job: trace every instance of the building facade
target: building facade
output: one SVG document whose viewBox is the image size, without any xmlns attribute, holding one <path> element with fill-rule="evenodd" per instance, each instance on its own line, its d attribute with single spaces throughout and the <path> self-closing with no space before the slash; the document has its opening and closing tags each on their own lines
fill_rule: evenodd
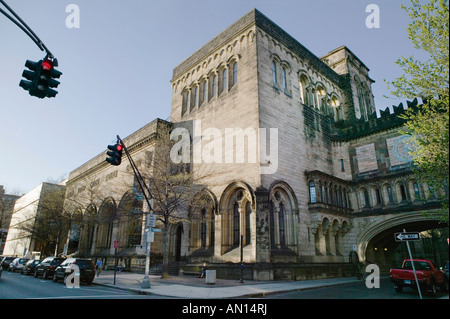
<svg viewBox="0 0 450 319">
<path fill-rule="evenodd" d="M 4 248 L 8 232 L 12 214 L 14 207 L 15 202 L 20 196 L 16 195 L 6 194 L 5 190 L 3 185 L 0 185 L 0 255 L 3 255 Z"/>
<path fill-rule="evenodd" d="M 203 189 L 196 197 L 205 199 L 202 207 L 196 207 L 201 218 L 192 218 L 194 208 L 178 212 L 185 218 L 168 226 L 170 260 L 182 271 L 196 271 L 204 260 L 217 270 L 219 277 L 239 277 L 241 257 L 245 265 L 245 277 L 259 280 L 315 278 L 350 274 L 349 255 L 354 250 L 361 260 L 371 259 L 383 263 L 387 260 L 370 249 L 370 242 L 377 233 L 368 231 L 373 226 L 380 231 L 387 229 L 390 220 L 418 222 L 422 220 L 419 211 L 436 209 L 440 205 L 427 186 L 415 180 L 411 170 L 411 159 L 408 153 L 408 136 L 400 133 L 404 123 L 398 117 L 404 110 L 403 106 L 394 107 L 393 114 L 387 108 L 377 118 L 368 67 L 344 45 L 319 58 L 255 8 L 174 68 L 171 82 L 172 90 L 171 122 L 156 120 L 124 139 L 139 168 L 151 170 L 152 156 L 156 150 L 155 137 L 161 125 L 189 126 L 191 168 L 195 173 L 205 162 L 211 174 L 203 180 Z M 149 212 L 126 158 L 118 168 L 105 163 L 105 152 L 69 173 L 65 206 L 73 206 L 84 222 L 73 228 L 69 237 L 69 252 L 85 256 L 123 259 L 128 269 L 143 269 L 146 239 L 143 214 L 129 213 L 133 211 Z M 161 261 L 162 238 L 156 235 L 152 249 L 152 260 Z M 407 106 L 416 107 L 416 100 Z"/>
<path fill-rule="evenodd" d="M 6 256 L 14 256 L 39 259 L 42 252 L 47 252 L 48 255 L 54 255 L 61 251 L 63 245 L 57 246 L 54 240 L 46 236 L 46 240 L 41 239 L 39 232 L 47 232 L 49 229 L 39 230 L 43 225 L 37 225 L 36 221 L 41 216 L 49 212 L 50 210 L 59 212 L 63 210 L 63 203 L 65 191 L 64 185 L 59 185 L 48 183 L 42 183 L 16 200 L 12 214 L 3 254 Z M 64 231 L 61 241 L 63 241 L 66 236 L 67 231 Z"/>
</svg>

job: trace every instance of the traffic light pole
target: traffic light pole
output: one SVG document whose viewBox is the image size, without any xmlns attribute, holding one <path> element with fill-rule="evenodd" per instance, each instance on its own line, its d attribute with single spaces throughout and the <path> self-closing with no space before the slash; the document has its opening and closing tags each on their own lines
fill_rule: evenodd
<svg viewBox="0 0 450 319">
<path fill-rule="evenodd" d="M 132 158 L 125 145 L 121 139 L 117 134 L 117 143 L 121 143 L 119 144 L 122 145 L 125 152 L 133 170 L 135 176 L 138 182 L 147 203 L 150 211 L 154 210 L 153 209 L 149 199 L 147 196 L 146 191 L 151 195 L 150 191 Z M 146 249 L 146 253 L 145 274 L 142 283 L 141 288 L 151 288 L 149 277 L 150 259 L 150 255 L 151 245 L 147 238 L 145 245 Z M 148 218 L 150 213 L 147 213 L 146 228 L 149 229 L 149 222 Z M 150 236 L 150 232 L 147 232 L 147 237 Z"/>
<path fill-rule="evenodd" d="M 146 201 L 149 206 L 150 210 L 152 210 L 152 207 L 146 193 L 146 189 L 150 195 L 150 193 L 149 189 L 144 180 L 137 167 L 127 149 L 124 143 L 118 135 L 117 136 L 117 142 L 121 144 L 123 147 L 126 155 L 129 160 L 134 173 L 136 177 L 138 182 Z"/>
<path fill-rule="evenodd" d="M 54 57 L 53 55 L 50 51 L 45 45 L 42 41 L 32 30 L 3 0 L 0 0 L 0 3 L 4 5 L 6 9 L 10 11 L 12 14 L 18 21 L 17 21 L 6 12 L 2 9 L 0 7 L 0 12 L 4 15 L 14 23 L 32 39 L 39 48 L 42 51 L 46 51 L 47 55 L 46 58 L 49 58 L 53 59 Z M 58 66 L 57 62 L 55 58 L 55 66 Z"/>
</svg>

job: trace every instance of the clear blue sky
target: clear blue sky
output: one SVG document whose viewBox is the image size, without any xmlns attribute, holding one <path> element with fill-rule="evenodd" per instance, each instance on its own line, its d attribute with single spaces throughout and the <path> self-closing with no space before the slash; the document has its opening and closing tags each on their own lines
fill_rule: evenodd
<svg viewBox="0 0 450 319">
<path fill-rule="evenodd" d="M 384 80 L 391 80 L 400 75 L 401 71 L 394 62 L 398 57 L 416 54 L 405 30 L 410 19 L 399 4 L 409 4 L 408 0 L 343 0 L 339 1 L 277 0 L 168 0 L 161 1 L 144 0 L 69 0 L 5 0 L 8 5 L 30 26 L 59 61 L 59 70 L 63 73 L 56 98 L 42 100 L 31 96 L 19 86 L 26 59 L 37 61 L 46 55 L 16 26 L 0 13 L 0 163 L 0 183 L 10 192 L 26 193 L 42 182 L 68 176 L 69 172 L 106 150 L 106 146 L 114 142 L 117 134 L 124 138 L 156 118 L 166 119 L 170 116 L 171 94 L 170 80 L 173 68 L 230 25 L 255 7 L 319 57 L 342 45 L 349 47 L 370 69 L 377 109 L 384 109 L 401 101 L 386 99 L 382 96 L 388 94 Z M 367 29 L 365 22 L 368 15 L 365 7 L 374 3 L 380 7 L 380 28 Z M 72 3 L 78 5 L 80 12 L 80 28 L 66 28 L 66 7 Z"/>
</svg>

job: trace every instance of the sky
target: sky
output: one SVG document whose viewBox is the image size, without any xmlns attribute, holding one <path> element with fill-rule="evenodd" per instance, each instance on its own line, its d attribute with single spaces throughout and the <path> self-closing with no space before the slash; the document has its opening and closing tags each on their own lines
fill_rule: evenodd
<svg viewBox="0 0 450 319">
<path fill-rule="evenodd" d="M 107 145 L 115 142 L 117 134 L 123 139 L 156 118 L 169 119 L 171 103 L 171 78 L 173 69 L 202 46 L 255 7 L 319 57 L 344 44 L 370 69 L 369 75 L 375 82 L 372 86 L 376 107 L 383 110 L 406 100 L 387 98 L 390 94 L 385 81 L 392 81 L 403 73 L 394 62 L 401 56 L 419 55 L 408 38 L 407 29 L 410 18 L 400 5 L 410 3 L 406 0 L 201 0 L 129 0 L 125 1 L 109 0 L 4 0 L 8 5 L 22 18 L 59 61 L 58 70 L 62 72 L 56 98 L 37 99 L 19 86 L 26 60 L 38 61 L 46 56 L 25 33 L 0 13 L 0 176 L 0 184 L 5 186 L 7 193 L 24 194 L 42 183 L 67 178 L 70 172 L 106 150 Z M 372 28 L 366 27 L 366 19 L 376 12 L 365 8 L 374 3 L 379 9 L 379 26 Z M 79 9 L 79 27 L 74 27 L 72 18 L 76 16 L 72 4 Z"/>
</svg>

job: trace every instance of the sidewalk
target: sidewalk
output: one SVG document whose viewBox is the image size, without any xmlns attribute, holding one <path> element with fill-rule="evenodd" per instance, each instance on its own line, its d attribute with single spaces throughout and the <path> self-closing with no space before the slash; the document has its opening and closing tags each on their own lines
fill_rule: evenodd
<svg viewBox="0 0 450 319">
<path fill-rule="evenodd" d="M 95 277 L 93 284 L 96 284 L 131 291 L 141 294 L 150 294 L 175 298 L 190 299 L 216 299 L 225 298 L 256 297 L 274 293 L 309 289 L 342 284 L 359 281 L 353 277 L 297 281 L 262 281 L 244 280 L 244 283 L 239 283 L 239 280 L 234 280 L 216 279 L 215 284 L 206 284 L 205 278 L 200 278 L 190 275 L 172 276 L 168 279 L 161 279 L 160 276 L 152 275 L 149 276 L 151 288 L 147 289 L 140 288 L 144 275 L 135 273 L 121 272 L 116 272 L 116 280 L 114 285 L 114 271 L 103 271 L 99 277 Z"/>
</svg>

